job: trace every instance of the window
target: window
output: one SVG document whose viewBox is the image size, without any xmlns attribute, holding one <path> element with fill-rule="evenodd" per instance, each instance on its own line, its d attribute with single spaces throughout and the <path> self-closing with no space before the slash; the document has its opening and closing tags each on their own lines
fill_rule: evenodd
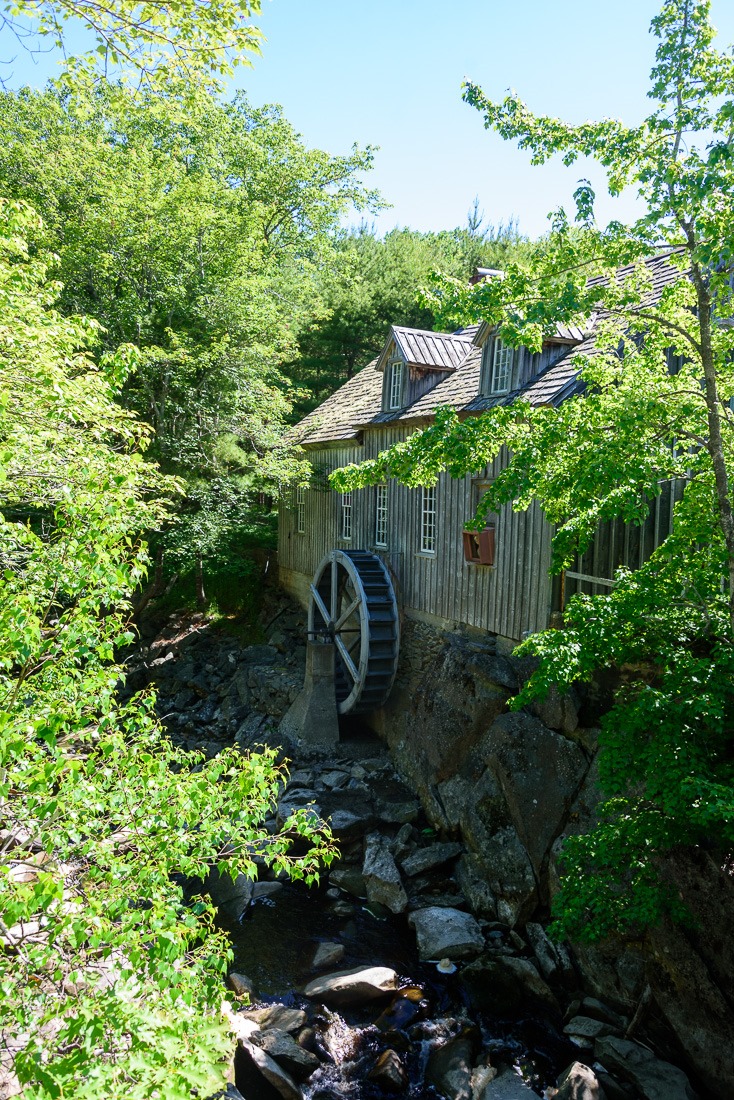
<svg viewBox="0 0 734 1100">
<path fill-rule="evenodd" d="M 494 341 L 492 365 L 489 393 L 508 393 L 511 387 L 513 358 L 513 349 L 501 341 L 497 336 Z"/>
<path fill-rule="evenodd" d="M 378 547 L 387 547 L 388 516 L 388 494 L 387 485 L 378 485 L 376 489 L 375 532 L 375 545 Z"/>
<path fill-rule="evenodd" d="M 305 486 L 298 486 L 296 490 L 296 527 L 297 533 L 305 533 Z"/>
<path fill-rule="evenodd" d="M 402 407 L 403 382 L 403 364 L 402 360 L 392 360 L 388 365 L 386 387 L 386 406 L 387 410 L 394 410 Z"/>
<path fill-rule="evenodd" d="M 436 547 L 436 486 L 422 487 L 421 494 L 421 539 L 420 548 L 422 553 L 435 553 Z"/>
<path fill-rule="evenodd" d="M 352 492 L 342 493 L 341 500 L 341 535 L 344 540 L 350 540 L 352 537 Z"/>
</svg>

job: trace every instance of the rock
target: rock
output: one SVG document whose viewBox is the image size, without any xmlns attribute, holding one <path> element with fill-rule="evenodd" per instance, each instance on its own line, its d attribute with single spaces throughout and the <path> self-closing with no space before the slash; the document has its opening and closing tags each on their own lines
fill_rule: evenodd
<svg viewBox="0 0 734 1100">
<path fill-rule="evenodd" d="M 342 840 L 360 836 L 373 825 L 375 819 L 371 809 L 359 810 L 350 810 L 341 808 L 335 810 L 331 813 L 329 822 L 335 837 Z"/>
<path fill-rule="evenodd" d="M 495 813 L 504 819 L 498 823 L 513 826 L 528 855 L 535 874 L 540 876 L 550 848 L 563 825 L 569 808 L 588 769 L 588 761 L 582 750 L 574 743 L 550 730 L 534 717 L 521 712 L 502 714 L 492 725 L 483 738 L 478 753 L 497 784 L 494 794 Z"/>
<path fill-rule="evenodd" d="M 398 870 L 386 839 L 378 834 L 372 834 L 367 840 L 365 856 L 362 872 L 369 902 L 383 904 L 395 914 L 404 912 L 407 907 L 408 899 Z"/>
<path fill-rule="evenodd" d="M 554 1100 L 605 1100 L 603 1091 L 599 1081 L 592 1069 L 580 1062 L 574 1062 L 565 1070 L 557 1080 L 558 1090 Z"/>
<path fill-rule="evenodd" d="M 448 1100 L 472 1100 L 472 1062 L 477 1043 L 476 1032 L 466 1029 L 443 1045 L 432 1049 L 429 1056 L 425 1075 L 426 1081 L 431 1084 Z"/>
<path fill-rule="evenodd" d="M 417 851 L 413 854 L 404 858 L 401 862 L 401 868 L 406 875 L 410 877 L 420 874 L 439 866 L 458 856 L 461 852 L 461 845 L 453 842 L 435 844 Z"/>
<path fill-rule="evenodd" d="M 276 881 L 258 881 L 253 885 L 252 899 L 255 900 L 266 897 L 271 897 L 282 891 L 284 883 Z"/>
<path fill-rule="evenodd" d="M 345 945 L 335 942 L 325 942 L 319 944 L 314 954 L 311 965 L 313 969 L 317 970 L 336 966 L 343 958 L 345 954 Z"/>
<path fill-rule="evenodd" d="M 571 1015 L 584 1015 L 593 1019 L 603 1021 L 619 1031 L 624 1031 L 629 1022 L 627 1018 L 621 1016 L 607 1005 L 595 998 L 589 997 L 584 997 L 579 1004 L 578 1011 Z"/>
<path fill-rule="evenodd" d="M 259 733 L 260 735 L 266 722 L 266 717 L 260 713 L 253 712 L 240 725 L 235 735 L 235 743 L 243 748 L 251 747 L 257 740 Z"/>
<path fill-rule="evenodd" d="M 401 1092 L 408 1084 L 408 1076 L 397 1053 L 390 1048 L 381 1053 L 375 1065 L 368 1074 L 368 1079 L 375 1082 L 388 1092 Z"/>
<path fill-rule="evenodd" d="M 617 1074 L 634 1085 L 646 1100 L 695 1100 L 695 1094 L 683 1071 L 669 1063 L 656 1058 L 652 1052 L 637 1043 L 611 1036 L 597 1038 L 594 1047 L 595 1056 L 605 1068 Z"/>
<path fill-rule="evenodd" d="M 510 1070 L 500 1075 L 486 1085 L 482 1091 L 472 1100 L 533 1100 L 537 1095 L 517 1074 Z"/>
<path fill-rule="evenodd" d="M 407 920 L 416 932 L 419 953 L 422 960 L 447 958 L 454 959 L 470 958 L 480 953 L 484 948 L 484 939 L 479 925 L 474 917 L 465 912 L 455 909 L 431 906 L 412 913 Z"/>
<path fill-rule="evenodd" d="M 391 849 L 396 860 L 400 862 L 409 855 L 413 848 L 413 827 L 410 823 L 406 823 L 401 826 L 391 844 Z"/>
<path fill-rule="evenodd" d="M 376 816 L 380 822 L 394 825 L 399 824 L 410 823 L 416 820 L 420 812 L 420 803 L 414 798 L 406 797 L 405 799 L 385 801 L 381 800 L 376 807 Z"/>
<path fill-rule="evenodd" d="M 241 916 L 251 901 L 254 884 L 252 880 L 243 874 L 238 874 L 234 880 L 227 872 L 221 872 L 214 866 L 209 872 L 203 884 L 204 891 L 208 893 L 213 903 L 217 908 L 227 919 L 236 920 Z"/>
<path fill-rule="evenodd" d="M 304 996 L 335 1005 L 352 1005 L 376 1000 L 389 995 L 397 989 L 398 978 L 395 971 L 387 967 L 376 966 L 372 967 L 362 967 L 331 973 L 310 982 L 303 990 Z"/>
<path fill-rule="evenodd" d="M 255 1043 L 277 1062 L 279 1066 L 297 1081 L 302 1082 L 308 1079 L 320 1065 L 319 1059 L 311 1052 L 303 1048 L 285 1031 L 272 1029 L 264 1031 L 253 1037 L 251 1041 Z"/>
<path fill-rule="evenodd" d="M 471 1090 L 472 1100 L 483 1100 L 487 1094 L 486 1089 L 494 1080 L 497 1076 L 497 1069 L 487 1064 L 480 1064 L 474 1068 L 471 1078 Z"/>
<path fill-rule="evenodd" d="M 292 1078 L 262 1049 L 249 1040 L 239 1039 L 238 1044 L 238 1050 L 242 1058 L 259 1072 L 262 1077 L 277 1091 L 284 1100 L 303 1100 L 301 1091 Z"/>
<path fill-rule="evenodd" d="M 244 1010 L 237 1014 L 251 1021 L 263 1030 L 275 1029 L 287 1032 L 294 1032 L 299 1030 L 307 1023 L 307 1014 L 302 1010 L 290 1008 L 280 1004 L 273 1004 L 263 1008 Z"/>
<path fill-rule="evenodd" d="M 618 1030 L 606 1022 L 589 1017 L 576 1015 L 563 1028 L 564 1033 L 573 1040 L 577 1039 L 584 1040 L 582 1044 L 592 1048 L 594 1039 L 600 1036 L 614 1034 L 620 1035 Z"/>
<path fill-rule="evenodd" d="M 228 974 L 227 981 L 228 985 L 239 998 L 245 996 L 252 997 L 254 991 L 254 987 L 252 981 L 244 975 L 233 971 Z"/>
<path fill-rule="evenodd" d="M 494 919 L 497 915 L 497 906 L 496 899 L 487 882 L 485 872 L 481 862 L 477 856 L 466 852 L 458 861 L 455 868 L 455 874 L 458 885 L 472 912 L 480 916 Z"/>
<path fill-rule="evenodd" d="M 534 701 L 526 708 L 549 728 L 568 734 L 573 733 L 579 725 L 578 710 L 572 693 L 561 694 L 556 687 L 552 685 L 545 699 Z"/>
<path fill-rule="evenodd" d="M 278 658 L 278 652 L 275 647 L 268 645 L 254 645 L 248 647 L 241 651 L 240 656 L 240 663 L 246 665 L 261 666 L 274 665 Z"/>
<path fill-rule="evenodd" d="M 530 960 L 503 955 L 491 954 L 472 962 L 462 970 L 461 979 L 467 990 L 472 1004 L 476 1009 L 489 1011 L 498 1016 L 511 1015 L 519 1011 L 526 1011 L 531 1004 L 559 1014 L 560 1010 L 557 1000 Z"/>
<path fill-rule="evenodd" d="M 546 933 L 541 924 L 530 922 L 525 926 L 525 931 L 539 965 L 541 972 L 546 980 L 552 981 L 558 977 L 560 968 L 559 959 L 555 946 Z"/>
<path fill-rule="evenodd" d="M 358 898 L 366 898 L 367 894 L 365 882 L 363 875 L 357 868 L 351 867 L 340 867 L 331 871 L 329 878 L 330 883 Z"/>
</svg>

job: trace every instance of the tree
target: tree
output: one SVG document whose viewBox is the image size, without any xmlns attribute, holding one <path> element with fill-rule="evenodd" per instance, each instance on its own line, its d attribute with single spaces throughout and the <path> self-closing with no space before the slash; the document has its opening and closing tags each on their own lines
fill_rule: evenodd
<svg viewBox="0 0 734 1100">
<path fill-rule="evenodd" d="M 20 0 L 4 9 L 0 18 L 0 33 L 5 43 L 14 42 L 22 49 L 34 53 L 56 50 L 67 60 L 61 80 L 67 85 L 84 86 L 116 76 L 151 89 L 171 88 L 174 82 L 181 91 L 230 73 L 235 65 L 248 64 L 247 53 L 259 51 L 260 33 L 249 21 L 261 11 L 260 0 L 217 0 L 216 5 L 204 0 L 181 0 L 175 5 L 148 5 L 127 0 L 108 0 L 104 4 L 86 0 Z M 88 34 L 89 49 L 74 57 L 67 58 L 67 33 L 69 20 L 80 24 Z M 13 61 L 3 61 L 9 68 Z"/>
<path fill-rule="evenodd" d="M 0 154 L 0 193 L 32 203 L 45 221 L 31 242 L 58 255 L 56 271 L 63 284 L 57 306 L 63 313 L 92 316 L 104 327 L 103 346 L 114 349 L 120 342 L 134 343 L 141 351 L 119 398 L 150 425 L 149 456 L 186 481 L 188 490 L 178 503 L 176 529 L 158 539 L 171 569 L 183 566 L 179 551 L 185 534 L 194 552 L 193 565 L 219 570 L 221 563 L 210 536 L 227 516 L 221 508 L 214 519 L 212 480 L 249 507 L 264 484 L 275 494 L 279 486 L 303 476 L 304 465 L 282 441 L 296 389 L 280 367 L 296 353 L 296 334 L 319 305 L 322 269 L 330 266 L 338 220 L 348 208 L 373 207 L 376 198 L 359 180 L 372 158 L 369 150 L 336 157 L 306 146 L 277 107 L 252 108 L 241 95 L 228 105 L 205 95 L 133 95 L 101 88 L 92 93 L 36 92 L 0 93 L 0 122 L 5 138 Z M 243 538 L 243 507 L 229 513 L 235 525 L 222 535 L 229 545 Z M 249 528 L 262 528 L 260 516 Z"/>
<path fill-rule="evenodd" d="M 2 993 L 2 1056 L 14 1055 L 15 1070 L 29 1100 L 126 1094 L 132 1098 L 208 1096 L 223 1087 L 231 1039 L 222 1013 L 222 977 L 230 952 L 206 897 L 185 898 L 181 876 L 203 880 L 213 864 L 226 873 L 256 875 L 255 858 L 311 882 L 334 854 L 328 833 L 300 813 L 273 837 L 263 827 L 285 777 L 270 752 L 243 758 L 232 748 L 211 761 L 175 750 L 154 717 L 152 695 L 121 703 L 117 691 L 123 671 L 113 656 L 133 639 L 127 623 L 130 594 L 145 574 L 148 559 L 139 533 L 161 522 L 177 484 L 140 456 L 149 430 L 114 400 L 138 353 L 129 345 L 94 362 L 86 349 L 100 338 L 95 322 L 65 318 L 53 308 L 59 287 L 47 280 L 48 258 L 29 255 L 25 236 L 39 231 L 38 219 L 26 206 L 0 204 L 0 783 L 0 989 Z M 296 838 L 307 841 L 298 856 L 290 853 Z"/>
<path fill-rule="evenodd" d="M 505 265 L 505 277 L 470 288 L 446 280 L 433 289 L 428 301 L 447 318 L 491 321 L 507 343 L 536 348 L 557 322 L 584 326 L 597 315 L 597 355 L 577 358 L 586 391 L 557 408 L 497 407 L 482 417 L 461 422 L 451 410 L 442 410 L 433 426 L 369 465 L 334 476 L 337 488 L 377 482 L 392 474 L 418 484 L 432 481 L 443 466 L 457 476 L 480 467 L 506 446 L 512 459 L 481 504 L 482 512 L 509 504 L 521 510 L 536 498 L 559 529 L 554 544 L 554 570 L 559 571 L 590 542 L 599 522 L 617 517 L 640 524 L 664 483 L 677 477 L 687 483 L 672 534 L 639 572 L 619 572 L 608 596 L 575 596 L 567 607 L 564 629 L 544 632 L 525 643 L 520 652 L 539 656 L 540 668 L 515 702 L 517 706 L 550 685 L 590 679 L 599 666 L 626 667 L 626 679 L 603 726 L 599 772 L 608 800 L 598 829 L 565 845 L 567 873 L 558 903 L 559 930 L 592 939 L 616 929 L 636 931 L 678 905 L 664 875 L 665 857 L 680 845 L 700 844 L 713 848 L 723 862 L 734 841 L 734 692 L 734 527 L 730 492 L 734 457 L 734 329 L 730 323 L 734 225 L 734 58 L 714 48 L 707 0 L 668 0 L 651 26 L 659 41 L 650 94 L 655 110 L 634 128 L 611 119 L 574 126 L 532 113 L 515 94 L 495 104 L 475 84 L 465 86 L 464 98 L 484 114 L 485 125 L 530 151 L 535 164 L 559 153 L 569 166 L 580 156 L 593 156 L 605 167 L 611 194 L 635 185 L 647 209 L 633 224 L 595 224 L 593 191 L 583 180 L 575 193 L 575 225 L 562 210 L 555 215 L 545 253 Z M 644 256 L 663 252 L 682 274 L 653 302 Z"/>
<path fill-rule="evenodd" d="M 322 269 L 320 288 L 323 308 L 302 326 L 298 340 L 299 359 L 284 368 L 307 391 L 296 406 L 303 415 L 360 369 L 381 350 L 391 323 L 430 330 L 435 325 L 433 309 L 420 299 L 420 290 L 435 268 L 467 280 L 477 266 L 501 266 L 507 257 L 527 247 L 514 224 L 483 227 L 476 202 L 468 216 L 468 227 L 434 233 L 421 233 L 407 229 L 395 229 L 380 239 L 366 224 L 339 239 L 331 266 Z"/>
</svg>

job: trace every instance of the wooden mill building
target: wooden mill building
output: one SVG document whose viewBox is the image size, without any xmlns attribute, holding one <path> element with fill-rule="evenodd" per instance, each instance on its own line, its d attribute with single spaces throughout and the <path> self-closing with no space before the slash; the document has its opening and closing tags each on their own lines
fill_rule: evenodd
<svg viewBox="0 0 734 1100">
<path fill-rule="evenodd" d="M 433 488 L 408 488 L 394 482 L 341 495 L 328 487 L 328 474 L 339 467 L 371 458 L 431 422 L 439 406 L 452 406 L 464 418 L 521 397 L 532 405 L 557 405 L 581 389 L 576 353 L 594 354 L 594 325 L 586 331 L 559 326 L 545 341 L 541 353 L 509 348 L 486 323 L 447 334 L 392 326 L 381 354 L 299 423 L 295 431 L 315 471 L 309 488 L 296 488 L 281 505 L 279 521 L 279 568 L 281 584 L 303 603 L 308 601 L 309 585 L 323 557 L 333 549 L 366 549 L 382 558 L 392 578 L 402 613 L 448 629 L 463 624 L 515 640 L 546 626 L 573 591 L 600 592 L 608 588 L 618 565 L 639 566 L 670 531 L 674 490 L 664 492 L 656 501 L 642 529 L 613 524 L 561 579 L 549 576 L 553 530 L 537 504 L 520 513 L 508 506 L 490 519 L 486 531 L 472 534 L 465 531 L 481 496 L 508 458 L 501 454 L 490 467 L 456 481 L 444 473 Z M 648 261 L 654 296 L 680 276 L 680 270 L 659 257 Z"/>
</svg>

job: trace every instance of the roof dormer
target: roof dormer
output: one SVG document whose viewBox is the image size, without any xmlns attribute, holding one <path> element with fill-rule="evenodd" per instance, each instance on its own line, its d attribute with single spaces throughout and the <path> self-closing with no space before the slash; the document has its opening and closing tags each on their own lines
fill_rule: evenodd
<svg viewBox="0 0 734 1100">
<path fill-rule="evenodd" d="M 447 376 L 455 371 L 471 348 L 471 334 L 443 334 L 397 326 L 393 326 L 383 351 L 376 364 L 376 370 L 383 372 L 382 402 L 382 413 L 398 412 L 412 404 Z"/>
<path fill-rule="evenodd" d="M 483 349 L 479 384 L 479 394 L 488 397 L 501 397 L 521 389 L 543 373 L 583 339 L 584 334 L 580 329 L 558 325 L 556 330 L 544 339 L 542 349 L 538 354 L 522 346 L 514 348 L 502 340 L 495 327 L 485 324 L 480 327 L 474 342 Z"/>
</svg>

